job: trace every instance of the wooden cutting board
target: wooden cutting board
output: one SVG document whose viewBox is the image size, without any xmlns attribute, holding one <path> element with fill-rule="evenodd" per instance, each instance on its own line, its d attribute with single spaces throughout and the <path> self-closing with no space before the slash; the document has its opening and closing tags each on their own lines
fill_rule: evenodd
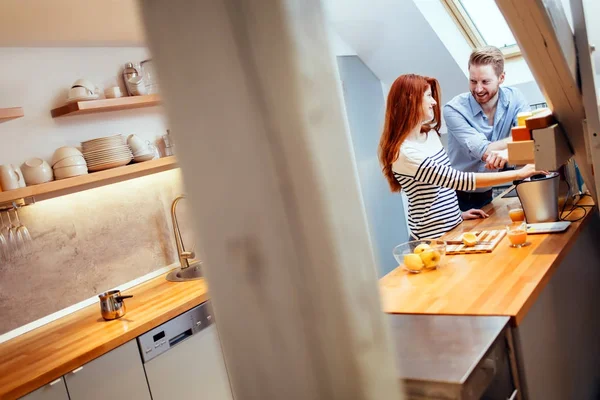
<svg viewBox="0 0 600 400">
<path fill-rule="evenodd" d="M 485 241 L 490 243 L 468 247 L 462 244 L 456 245 L 447 245 L 446 250 L 446 255 L 468 254 L 489 253 L 493 251 L 498 244 L 504 237 L 506 234 L 506 230 L 494 230 L 490 231 L 481 231 L 477 236 L 478 241 Z M 456 238 L 448 239 L 451 240 L 462 240 L 462 234 Z"/>
</svg>

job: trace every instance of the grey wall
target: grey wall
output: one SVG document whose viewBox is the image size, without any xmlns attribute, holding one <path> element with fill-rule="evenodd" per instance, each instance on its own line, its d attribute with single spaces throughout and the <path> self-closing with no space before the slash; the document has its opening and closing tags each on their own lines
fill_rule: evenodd
<svg viewBox="0 0 600 400">
<path fill-rule="evenodd" d="M 356 56 L 343 56 L 337 58 L 343 90 L 344 99 L 350 131 L 352 144 L 358 168 L 359 180 L 374 252 L 381 276 L 395 268 L 397 264 L 392 254 L 392 250 L 395 245 L 407 241 L 409 236 L 405 220 L 404 210 L 400 194 L 391 192 L 387 183 L 381 172 L 377 156 L 377 149 L 383 123 L 384 111 L 384 100 L 381 82 L 365 64 Z"/>
</svg>

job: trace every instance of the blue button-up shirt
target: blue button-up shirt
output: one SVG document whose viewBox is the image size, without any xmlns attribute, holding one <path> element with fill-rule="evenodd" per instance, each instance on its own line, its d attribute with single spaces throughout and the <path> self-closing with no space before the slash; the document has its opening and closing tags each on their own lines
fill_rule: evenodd
<svg viewBox="0 0 600 400">
<path fill-rule="evenodd" d="M 492 142 L 507 138 L 510 134 L 512 126 L 516 126 L 516 118 L 518 113 L 531 110 L 524 96 L 518 89 L 510 87 L 499 87 L 499 97 L 493 124 L 489 125 L 488 119 L 480 106 L 470 92 L 458 95 L 444 106 L 443 113 L 448 131 L 448 153 L 452 166 L 459 171 L 468 172 L 491 172 L 485 168 L 485 163 L 481 160 L 488 146 Z M 484 191 L 490 188 L 481 188 L 476 191 Z"/>
</svg>

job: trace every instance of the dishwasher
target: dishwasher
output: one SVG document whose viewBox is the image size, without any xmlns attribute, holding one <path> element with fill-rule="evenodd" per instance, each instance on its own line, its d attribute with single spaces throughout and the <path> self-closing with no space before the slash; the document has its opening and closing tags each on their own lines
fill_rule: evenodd
<svg viewBox="0 0 600 400">
<path fill-rule="evenodd" d="M 194 399 L 229 400 L 233 398 L 226 368 L 209 301 L 207 301 L 140 336 L 137 339 L 148 383 L 153 400 Z"/>
</svg>

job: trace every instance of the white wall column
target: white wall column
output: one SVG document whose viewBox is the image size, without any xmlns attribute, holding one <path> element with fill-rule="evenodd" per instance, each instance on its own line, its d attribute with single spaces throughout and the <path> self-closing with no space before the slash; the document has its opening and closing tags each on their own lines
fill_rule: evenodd
<svg viewBox="0 0 600 400">
<path fill-rule="evenodd" d="M 374 263 L 357 184 L 357 176 L 344 123 L 319 0 L 219 0 L 205 2 L 141 0 L 151 51 L 156 61 L 167 112 L 201 244 L 220 336 L 236 399 L 401 399 L 391 345 L 380 307 Z"/>
</svg>

